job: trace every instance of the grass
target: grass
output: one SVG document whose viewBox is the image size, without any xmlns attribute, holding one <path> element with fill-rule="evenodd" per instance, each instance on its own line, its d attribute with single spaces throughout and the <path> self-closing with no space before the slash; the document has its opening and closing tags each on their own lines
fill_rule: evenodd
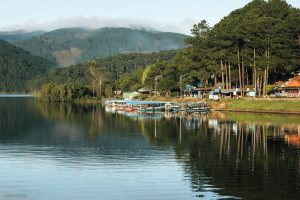
<svg viewBox="0 0 300 200">
<path fill-rule="evenodd" d="M 292 100 L 275 100 L 271 99 L 261 100 L 251 100 L 239 99 L 235 99 L 233 100 L 227 101 L 225 108 L 226 109 L 230 110 L 247 111 L 264 111 L 273 112 L 271 111 L 278 112 L 287 112 L 285 113 L 292 112 L 299 112 L 300 114 L 300 101 L 298 100 L 290 101 Z"/>
</svg>

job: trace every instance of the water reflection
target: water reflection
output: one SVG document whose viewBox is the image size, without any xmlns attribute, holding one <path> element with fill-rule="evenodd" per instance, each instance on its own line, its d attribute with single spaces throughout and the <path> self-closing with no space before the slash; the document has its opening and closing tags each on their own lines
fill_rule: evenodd
<svg viewBox="0 0 300 200">
<path fill-rule="evenodd" d="M 65 173 L 69 175 L 62 183 L 61 187 L 65 187 L 79 180 L 83 181 L 90 187 L 80 186 L 69 187 L 75 191 L 80 190 L 90 193 L 94 197 L 102 193 L 106 198 L 113 199 L 141 199 L 146 194 L 153 199 L 192 199 L 196 198 L 211 199 L 230 199 L 234 198 L 251 199 L 296 199 L 300 194 L 300 151 L 299 146 L 300 120 L 298 116 L 285 115 L 262 115 L 227 113 L 195 114 L 188 115 L 184 113 L 129 113 L 109 110 L 105 110 L 101 105 L 82 105 L 41 103 L 31 99 L 13 99 L 8 101 L 0 98 L 0 162 L 2 171 L 10 169 L 6 163 L 11 163 L 10 168 L 15 162 L 29 164 L 23 157 L 44 165 L 33 164 L 35 170 L 48 171 L 53 176 L 57 176 L 55 169 L 59 168 Z M 0 186 L 6 186 L 6 182 L 12 183 L 12 179 L 1 174 Z M 43 180 L 27 178 L 30 184 L 44 184 Z M 85 170 L 85 181 L 75 174 Z M 101 184 L 92 178 L 97 177 Z M 12 174 L 17 172 L 13 166 Z M 117 186 L 124 190 L 115 190 Z M 60 190 L 53 186 L 52 190 Z M 121 193 L 127 193 L 122 198 Z M 65 194 L 66 190 L 59 193 Z"/>
<path fill-rule="evenodd" d="M 263 115 L 222 113 L 204 114 L 197 114 L 187 115 L 183 113 L 175 114 L 168 113 L 165 117 L 160 120 L 154 119 L 152 121 L 141 119 L 139 124 L 144 135 L 155 145 L 168 145 L 174 147 L 178 161 L 183 164 L 187 175 L 190 179 L 193 190 L 197 192 L 199 197 L 209 198 L 207 192 L 213 191 L 226 198 L 261 199 L 295 199 L 300 193 L 300 181 L 299 132 L 300 122 L 298 116 Z"/>
</svg>

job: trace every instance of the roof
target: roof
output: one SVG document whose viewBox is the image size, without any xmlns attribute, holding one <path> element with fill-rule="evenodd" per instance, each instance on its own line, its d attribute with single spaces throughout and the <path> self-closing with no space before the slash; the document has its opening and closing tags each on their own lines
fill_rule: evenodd
<svg viewBox="0 0 300 200">
<path fill-rule="evenodd" d="M 300 88 L 300 76 L 298 76 L 292 79 L 284 85 L 283 84 L 283 88 Z"/>
<path fill-rule="evenodd" d="M 152 89 L 144 87 L 142 88 L 141 88 L 137 91 L 140 92 L 151 92 L 152 90 Z"/>
</svg>

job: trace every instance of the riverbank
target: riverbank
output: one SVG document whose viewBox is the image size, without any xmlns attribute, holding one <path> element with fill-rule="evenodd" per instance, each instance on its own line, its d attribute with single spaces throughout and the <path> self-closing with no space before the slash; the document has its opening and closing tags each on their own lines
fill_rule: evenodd
<svg viewBox="0 0 300 200">
<path fill-rule="evenodd" d="M 287 114 L 300 114 L 300 98 L 244 98 L 242 99 L 222 99 L 219 101 L 207 101 L 209 105 L 213 111 L 234 112 L 245 112 L 260 113 Z M 174 98 L 156 97 L 152 97 L 151 100 L 154 101 L 175 101 L 179 103 L 191 103 L 200 101 L 200 99 L 190 98 Z"/>
<path fill-rule="evenodd" d="M 261 113 L 280 114 L 295 114 L 300 115 L 300 98 L 252 98 L 230 99 L 222 99 L 218 101 L 205 100 L 201 99 L 191 98 L 181 98 L 159 97 L 151 97 L 145 100 L 150 101 L 170 102 L 185 103 L 193 103 L 201 101 L 207 101 L 212 110 L 212 111 L 233 112 Z M 85 104 L 93 104 L 102 103 L 104 99 L 96 98 L 82 98 L 74 100 L 74 103 Z"/>
<path fill-rule="evenodd" d="M 262 98 L 259 98 L 255 99 L 228 99 L 222 100 L 218 102 L 213 102 L 210 104 L 215 111 L 239 112 L 244 112 L 263 113 L 284 114 L 282 113 L 289 114 L 300 114 L 300 100 L 298 99 L 284 99 L 268 98 L 264 99 Z"/>
<path fill-rule="evenodd" d="M 262 124 L 274 124 L 281 125 L 294 126 L 298 126 L 300 123 L 300 117 L 296 116 L 292 114 L 285 114 L 283 113 L 279 114 L 261 113 L 241 112 L 221 112 L 215 111 L 209 115 L 210 119 L 218 119 L 224 121 L 233 121 L 241 123 Z"/>
</svg>

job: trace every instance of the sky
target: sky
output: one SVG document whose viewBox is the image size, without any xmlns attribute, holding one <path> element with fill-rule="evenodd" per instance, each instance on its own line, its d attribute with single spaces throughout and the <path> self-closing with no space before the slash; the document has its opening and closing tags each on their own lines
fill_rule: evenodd
<svg viewBox="0 0 300 200">
<path fill-rule="evenodd" d="M 0 31 L 8 31 L 21 29 L 30 30 L 50 30 L 67 27 L 83 27 L 90 28 L 113 27 L 139 27 L 152 28 L 156 30 L 182 33 L 189 34 L 192 25 L 205 18 L 212 26 L 233 10 L 243 7 L 252 0 L 0 0 L 1 9 L 0 16 Z M 300 8 L 300 0 L 287 0 L 288 3 L 295 7 Z"/>
</svg>

